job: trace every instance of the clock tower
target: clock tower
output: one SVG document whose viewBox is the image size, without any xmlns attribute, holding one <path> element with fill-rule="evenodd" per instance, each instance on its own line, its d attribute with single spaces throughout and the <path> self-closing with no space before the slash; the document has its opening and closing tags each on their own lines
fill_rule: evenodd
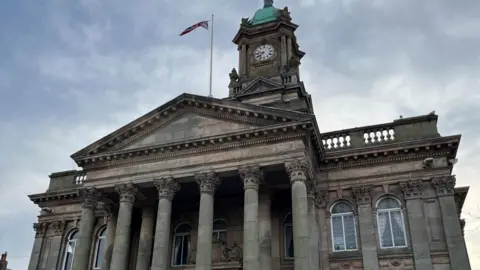
<svg viewBox="0 0 480 270">
<path fill-rule="evenodd" d="M 314 113 L 310 95 L 306 92 L 303 84 L 300 80 L 299 73 L 300 60 L 306 54 L 300 50 L 294 33 L 298 26 L 292 22 L 288 8 L 280 9 L 274 7 L 273 0 L 265 0 L 263 8 L 257 10 L 252 18 L 243 18 L 238 32 L 232 41 L 238 46 L 239 56 L 238 71 L 234 68 L 230 74 L 229 99 L 265 106 L 281 108 L 309 113 Z"/>
</svg>

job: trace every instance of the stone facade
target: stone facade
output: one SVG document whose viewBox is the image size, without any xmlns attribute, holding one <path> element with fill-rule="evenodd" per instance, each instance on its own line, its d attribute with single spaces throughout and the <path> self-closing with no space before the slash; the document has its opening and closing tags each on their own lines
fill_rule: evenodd
<svg viewBox="0 0 480 270">
<path fill-rule="evenodd" d="M 277 20 L 251 26 L 245 19 L 234 40 L 239 47 L 240 73 L 232 70 L 229 97 L 224 99 L 183 94 L 70 156 L 84 170 L 60 172 L 51 175 L 47 192 L 28 196 L 43 210 L 34 226 L 36 233 L 28 270 L 99 269 L 103 270 L 228 269 L 264 270 L 281 269 L 309 270 L 314 269 L 410 269 L 423 270 L 470 269 L 463 233 L 464 221 L 459 217 L 469 187 L 455 188 L 456 178 L 451 174 L 461 136 L 441 136 L 437 130 L 437 115 L 432 114 L 396 120 L 388 123 L 325 133 L 320 132 L 310 98 L 298 76 L 300 60 L 305 54 L 299 50 L 294 33 L 296 27 L 286 9 L 277 9 Z M 255 46 L 269 43 L 276 49 L 270 59 L 255 60 Z"/>
</svg>

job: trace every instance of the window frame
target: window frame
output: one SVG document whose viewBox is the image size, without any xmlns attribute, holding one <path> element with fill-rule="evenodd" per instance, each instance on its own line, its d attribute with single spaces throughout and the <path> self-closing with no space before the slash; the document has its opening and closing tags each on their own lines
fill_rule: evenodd
<svg viewBox="0 0 480 270">
<path fill-rule="evenodd" d="M 357 225 L 356 216 L 353 207 L 349 202 L 345 201 L 337 201 L 331 206 L 330 211 L 331 216 L 330 217 L 331 240 L 332 248 L 332 252 L 343 252 L 358 251 L 359 249 L 358 244 Z M 344 249 L 340 250 L 336 250 L 335 246 L 334 225 L 333 222 L 334 217 L 341 217 L 342 225 L 343 239 Z M 345 225 L 345 221 L 344 221 L 346 216 L 352 216 L 354 232 L 355 245 L 355 249 L 348 249 L 347 247 L 346 240 Z M 346 204 L 350 208 L 351 212 L 337 213 L 333 213 L 332 211 L 334 207 L 341 203 Z"/>
<path fill-rule="evenodd" d="M 225 227 L 224 229 L 213 229 L 212 231 L 212 241 L 221 240 L 226 242 L 227 238 L 227 222 L 223 219 L 215 219 L 212 224 L 213 224 L 213 228 L 215 227 L 215 223 L 217 222 L 221 222 Z M 219 237 L 223 232 L 225 236 L 225 239 L 223 240 Z M 217 236 L 213 239 L 214 236 L 213 235 L 215 235 Z"/>
<path fill-rule="evenodd" d="M 102 261 L 99 262 L 99 265 L 96 265 L 96 263 L 100 253 L 99 252 L 104 252 L 106 241 L 106 234 L 107 228 L 104 226 L 97 231 L 95 245 L 95 251 L 94 255 L 92 268 L 93 270 L 97 270 L 101 269 L 101 267 Z M 103 241 L 104 241 L 104 245 L 102 250 L 101 251 L 99 250 L 100 242 Z M 103 261 L 103 257 L 102 255 L 102 259 Z"/>
<path fill-rule="evenodd" d="M 62 270 L 71 270 L 71 266 L 70 268 L 67 268 L 68 249 L 71 242 L 74 242 L 72 253 L 72 264 L 73 262 L 74 256 L 77 243 L 78 239 L 78 235 L 79 231 L 78 229 L 73 229 L 75 230 L 71 230 L 66 236 L 66 242 L 65 240 L 63 255 Z M 72 239 L 72 236 L 75 236 L 75 239 Z"/>
<path fill-rule="evenodd" d="M 177 225 L 174 230 L 172 243 L 171 254 L 171 266 L 174 267 L 181 267 L 189 264 L 188 259 L 189 254 L 187 254 L 187 258 L 185 263 L 180 264 L 176 264 L 175 255 L 175 248 L 177 236 L 181 236 L 182 238 L 182 247 L 183 245 L 184 237 L 188 236 L 190 237 L 189 242 L 189 246 L 190 246 L 192 238 L 192 234 L 191 233 L 192 228 L 189 223 L 184 222 Z M 179 227 L 184 225 L 187 225 L 189 228 L 189 232 L 184 232 L 178 233 L 176 232 Z M 183 254 L 183 247 L 182 249 L 182 256 Z"/>
<path fill-rule="evenodd" d="M 289 227 L 291 228 L 292 236 L 292 241 L 293 239 L 293 215 L 291 211 L 284 216 L 282 227 L 283 229 L 283 247 L 284 259 L 286 260 L 290 260 L 294 259 L 294 254 L 290 257 L 288 253 L 287 233 L 287 227 Z M 291 221 L 289 221 L 287 222 L 288 217 L 289 218 L 289 216 Z M 295 248 L 293 242 L 293 249 Z"/>
<path fill-rule="evenodd" d="M 396 249 L 409 247 L 408 246 L 406 231 L 406 225 L 403 212 L 402 203 L 397 198 L 390 196 L 385 196 L 387 197 L 382 197 L 377 200 L 376 205 L 376 218 L 379 244 L 381 249 Z M 403 234 L 405 245 L 399 246 L 395 245 L 392 222 L 391 212 L 399 212 L 400 214 L 402 225 L 403 230 Z M 392 246 L 388 247 L 383 247 L 382 235 L 379 224 L 380 213 L 384 213 L 388 213 L 389 221 L 390 231 L 392 242 Z M 381 201 L 386 199 L 391 199 L 395 200 L 398 204 L 398 208 L 380 209 L 378 207 Z"/>
</svg>

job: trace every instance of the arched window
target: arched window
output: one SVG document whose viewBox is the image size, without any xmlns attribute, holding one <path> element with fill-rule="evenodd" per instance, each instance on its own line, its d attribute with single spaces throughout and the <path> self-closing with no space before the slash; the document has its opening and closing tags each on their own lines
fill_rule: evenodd
<svg viewBox="0 0 480 270">
<path fill-rule="evenodd" d="M 93 269 L 100 269 L 103 258 L 105 244 L 106 238 L 106 228 L 104 228 L 100 230 L 97 236 L 97 238 L 95 246 L 95 256 Z"/>
<path fill-rule="evenodd" d="M 190 247 L 190 232 L 191 228 L 188 224 L 184 223 L 177 226 L 174 232 L 173 246 L 172 259 L 172 265 L 179 266 L 188 264 L 188 259 Z"/>
<path fill-rule="evenodd" d="M 290 213 L 285 217 L 284 222 L 284 251 L 285 257 L 286 259 L 290 259 L 294 258 L 294 248 L 292 218 L 292 214 Z"/>
<path fill-rule="evenodd" d="M 213 235 L 212 237 L 213 241 L 217 241 L 220 240 L 224 242 L 226 242 L 226 229 L 227 225 L 226 225 L 225 221 L 221 220 L 215 220 L 213 223 Z"/>
<path fill-rule="evenodd" d="M 353 210 L 349 203 L 343 202 L 338 202 L 332 207 L 331 211 L 332 243 L 334 252 L 356 250 L 357 248 L 356 231 L 355 220 Z"/>
<path fill-rule="evenodd" d="M 67 241 L 64 253 L 64 257 L 63 270 L 71 270 L 72 268 L 73 259 L 77 240 L 78 232 L 79 231 L 75 230 L 70 233 L 67 238 Z"/>
<path fill-rule="evenodd" d="M 403 215 L 400 202 L 393 198 L 388 197 L 382 199 L 377 202 L 377 220 L 380 239 L 380 243 L 382 248 L 388 248 L 407 247 L 406 238 L 404 222 Z"/>
</svg>

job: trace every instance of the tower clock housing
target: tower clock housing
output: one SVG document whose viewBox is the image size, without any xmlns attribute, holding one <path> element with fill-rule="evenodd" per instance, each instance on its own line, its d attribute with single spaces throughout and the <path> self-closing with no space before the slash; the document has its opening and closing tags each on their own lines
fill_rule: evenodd
<svg viewBox="0 0 480 270">
<path fill-rule="evenodd" d="M 300 50 L 294 33 L 298 26 L 292 22 L 288 8 L 280 9 L 274 7 L 271 1 L 265 1 L 264 7 L 258 10 L 251 19 L 247 18 L 242 19 L 240 28 L 232 41 L 238 46 L 239 56 L 238 72 L 234 68 L 230 74 L 230 89 L 229 98 L 240 101 L 262 105 L 302 111 L 312 113 L 313 111 L 310 95 L 305 91 L 304 86 L 299 77 L 300 60 L 306 54 Z"/>
</svg>

